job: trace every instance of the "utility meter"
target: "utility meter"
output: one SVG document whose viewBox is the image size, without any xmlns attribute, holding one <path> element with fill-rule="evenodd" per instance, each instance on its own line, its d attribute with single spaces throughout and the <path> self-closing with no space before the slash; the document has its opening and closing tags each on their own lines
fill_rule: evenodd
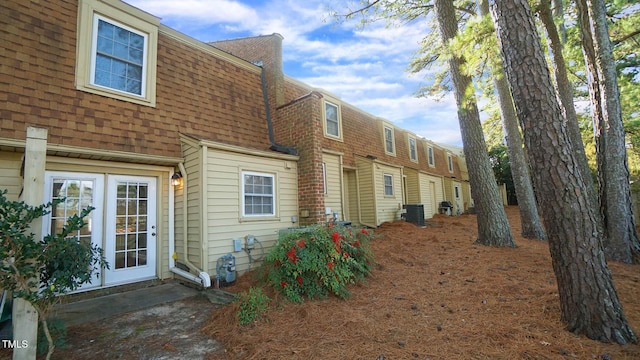
<svg viewBox="0 0 640 360">
<path fill-rule="evenodd" d="M 252 235 L 247 235 L 245 238 L 245 250 L 250 250 L 254 249 L 255 245 L 255 237 Z"/>
</svg>

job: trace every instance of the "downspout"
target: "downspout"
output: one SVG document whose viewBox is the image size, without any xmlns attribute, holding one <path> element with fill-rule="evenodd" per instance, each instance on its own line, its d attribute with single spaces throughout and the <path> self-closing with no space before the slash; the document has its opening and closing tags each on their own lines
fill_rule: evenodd
<svg viewBox="0 0 640 360">
<path fill-rule="evenodd" d="M 266 78 L 265 74 L 265 70 L 262 62 L 260 61 L 255 64 L 261 68 L 261 80 L 262 90 L 265 107 L 267 124 L 268 128 L 268 132 L 270 144 L 270 149 L 274 151 L 292 155 L 297 155 L 297 151 L 293 148 L 275 142 L 275 138 L 273 128 L 268 96 Z"/>
<path fill-rule="evenodd" d="M 206 288 L 211 287 L 211 279 L 208 273 L 199 269 L 188 260 L 188 253 L 187 232 L 188 234 L 187 222 L 188 218 L 187 213 L 187 191 L 187 174 L 182 162 L 178 164 L 182 175 L 183 187 L 183 199 L 182 203 L 183 213 L 183 244 L 184 264 L 192 271 L 199 274 L 195 275 L 191 272 L 180 269 L 175 266 L 175 261 L 177 257 L 177 253 L 175 247 L 175 239 L 174 234 L 175 230 L 174 223 L 174 212 L 175 208 L 174 201 L 175 198 L 173 186 L 170 186 L 170 193 L 171 201 L 169 202 L 170 230 L 169 235 L 169 267 L 170 271 L 182 277 L 199 284 Z"/>
</svg>

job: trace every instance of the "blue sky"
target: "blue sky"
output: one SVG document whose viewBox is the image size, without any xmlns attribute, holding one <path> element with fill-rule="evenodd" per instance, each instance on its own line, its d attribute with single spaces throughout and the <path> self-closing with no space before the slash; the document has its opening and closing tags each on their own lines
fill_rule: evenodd
<svg viewBox="0 0 640 360">
<path fill-rule="evenodd" d="M 404 26 L 387 26 L 381 21 L 360 29 L 355 22 L 338 24 L 328 16 L 328 5 L 322 1 L 276 0 L 125 0 L 126 2 L 161 18 L 163 24 L 204 42 L 278 33 L 283 36 L 283 57 L 285 74 L 310 85 L 327 91 L 344 101 L 372 114 L 393 122 L 398 126 L 435 142 L 458 146 L 462 146 L 454 98 L 450 94 L 439 101 L 415 97 L 414 93 L 428 78 L 428 73 L 410 74 L 406 71 L 408 63 L 419 47 L 420 40 L 429 30 L 426 24 L 414 23 Z M 333 4 L 345 2 L 333 0 Z"/>
</svg>

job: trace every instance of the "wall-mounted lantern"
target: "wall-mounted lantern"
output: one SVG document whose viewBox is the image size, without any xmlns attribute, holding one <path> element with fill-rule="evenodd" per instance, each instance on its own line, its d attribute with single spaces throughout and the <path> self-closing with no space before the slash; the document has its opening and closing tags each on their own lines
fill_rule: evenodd
<svg viewBox="0 0 640 360">
<path fill-rule="evenodd" d="M 171 184 L 174 186 L 178 186 L 181 184 L 183 175 L 179 172 L 177 172 L 173 174 L 171 178 Z"/>
</svg>

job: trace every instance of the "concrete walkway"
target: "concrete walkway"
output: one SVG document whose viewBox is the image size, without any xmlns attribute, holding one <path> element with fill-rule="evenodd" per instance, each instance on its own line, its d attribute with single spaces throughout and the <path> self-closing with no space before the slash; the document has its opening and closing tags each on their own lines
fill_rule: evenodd
<svg viewBox="0 0 640 360">
<path fill-rule="evenodd" d="M 214 304 L 221 304 L 233 301 L 233 295 L 217 289 L 207 289 L 203 291 L 188 287 L 176 282 L 170 282 L 164 284 L 87 299 L 57 305 L 51 317 L 63 321 L 67 326 L 71 326 L 89 322 L 93 322 L 102 320 L 126 313 L 150 308 L 164 304 L 183 300 L 203 294 Z"/>
</svg>

